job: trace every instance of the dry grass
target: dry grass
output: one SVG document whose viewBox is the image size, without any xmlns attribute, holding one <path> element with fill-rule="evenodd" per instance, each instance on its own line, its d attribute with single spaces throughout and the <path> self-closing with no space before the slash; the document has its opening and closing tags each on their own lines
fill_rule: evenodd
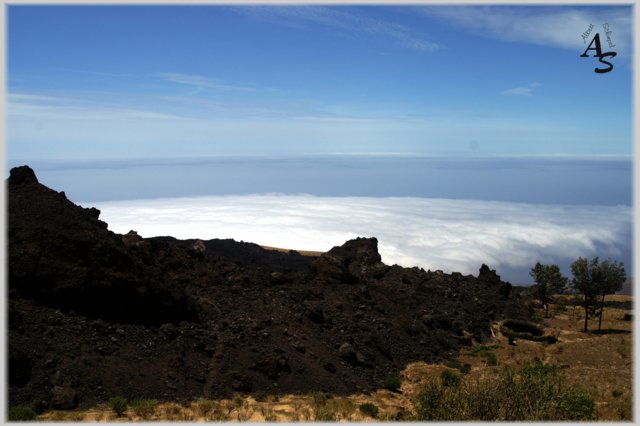
<svg viewBox="0 0 640 426">
<path fill-rule="evenodd" d="M 489 366 L 486 357 L 471 349 L 464 350 L 458 358 L 459 364 L 470 364 L 471 368 L 465 380 L 474 380 L 490 375 L 497 375 L 504 364 L 519 368 L 530 364 L 536 358 L 546 363 L 560 365 L 569 383 L 586 389 L 597 405 L 596 412 L 598 420 L 619 421 L 631 421 L 632 400 L 632 322 L 622 320 L 626 310 L 611 308 L 605 309 L 603 320 L 603 333 L 582 333 L 582 311 L 569 306 L 564 310 L 552 309 L 552 318 L 543 320 L 548 331 L 559 335 L 558 343 L 550 345 L 517 339 L 516 346 L 510 346 L 506 337 L 497 333 L 488 350 L 494 354 L 498 362 L 498 366 Z M 175 403 L 159 403 L 152 412 L 143 413 L 145 418 L 138 416 L 131 407 L 120 419 L 104 404 L 88 410 L 50 411 L 39 416 L 38 420 L 53 421 L 129 422 L 136 421 L 199 421 L 288 422 L 327 420 L 362 422 L 408 419 L 414 409 L 413 402 L 426 378 L 438 376 L 449 367 L 442 365 L 430 365 L 423 363 L 412 363 L 401 374 L 402 383 L 399 394 L 382 389 L 369 395 L 357 394 L 346 397 L 331 397 L 320 398 L 318 394 L 304 395 L 269 396 L 258 402 L 252 397 L 239 397 L 223 400 L 198 399 L 186 407 Z M 371 403 L 379 409 L 377 420 L 362 414 L 358 408 L 362 403 Z M 624 301 L 631 300 L 629 296 L 612 296 L 611 300 Z M 596 320 L 589 327 L 597 328 Z"/>
</svg>

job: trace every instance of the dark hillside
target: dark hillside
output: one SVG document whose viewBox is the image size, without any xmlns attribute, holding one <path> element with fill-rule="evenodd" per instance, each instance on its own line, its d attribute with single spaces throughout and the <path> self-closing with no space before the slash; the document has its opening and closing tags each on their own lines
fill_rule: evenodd
<svg viewBox="0 0 640 426">
<path fill-rule="evenodd" d="M 320 390 L 338 394 L 373 390 L 412 361 L 436 362 L 454 356 L 459 348 L 490 337 L 490 324 L 503 318 L 528 318 L 530 310 L 511 294 L 511 286 L 483 264 L 477 277 L 382 264 L 375 238 L 350 240 L 317 258 L 266 250 L 254 244 L 223 240 L 178 240 L 170 237 L 142 238 L 134 232 L 123 235 L 112 233 L 99 218 L 99 210 L 76 206 L 62 194 L 40 184 L 27 166 L 13 169 L 8 180 L 9 224 L 9 404 L 31 403 L 42 409 L 101 403 L 116 395 L 167 400 L 228 396 L 236 392 L 260 394 L 302 393 Z"/>
</svg>

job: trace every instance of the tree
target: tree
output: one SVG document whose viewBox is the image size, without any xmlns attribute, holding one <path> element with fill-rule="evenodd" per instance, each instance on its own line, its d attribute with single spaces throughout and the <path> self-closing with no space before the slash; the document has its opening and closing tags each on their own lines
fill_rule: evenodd
<svg viewBox="0 0 640 426">
<path fill-rule="evenodd" d="M 598 331 L 601 330 L 602 317 L 604 308 L 605 296 L 608 294 L 613 294 L 621 289 L 626 279 L 626 274 L 623 263 L 607 259 L 601 263 L 596 273 L 596 283 L 598 287 L 601 298 L 599 317 Z"/>
<path fill-rule="evenodd" d="M 564 277 L 561 273 L 558 265 L 545 265 L 537 262 L 535 266 L 531 269 L 530 274 L 536 283 L 536 295 L 541 301 L 545 309 L 545 318 L 548 318 L 549 307 L 549 303 L 553 294 L 562 292 L 566 287 L 568 282 L 568 278 Z"/>
<path fill-rule="evenodd" d="M 621 289 L 626 279 L 626 275 L 623 263 L 609 260 L 600 263 L 598 257 L 594 257 L 591 261 L 580 257 L 570 266 L 573 274 L 572 286 L 584 296 L 583 305 L 585 312 L 585 319 L 584 332 L 588 331 L 588 319 L 591 314 L 595 313 L 598 306 L 597 298 L 601 297 L 599 305 L 599 323 L 598 330 L 601 331 L 601 325 L 605 299 L 606 294 L 612 294 Z"/>
<path fill-rule="evenodd" d="M 573 276 L 572 283 L 572 287 L 581 294 L 583 295 L 583 299 L 582 303 L 585 310 L 585 315 L 584 332 L 588 332 L 588 319 L 596 304 L 597 297 L 599 293 L 599 288 L 596 281 L 598 279 L 594 275 L 598 268 L 599 260 L 596 256 L 590 261 L 585 258 L 579 257 L 576 261 L 571 264 L 571 268 Z"/>
</svg>

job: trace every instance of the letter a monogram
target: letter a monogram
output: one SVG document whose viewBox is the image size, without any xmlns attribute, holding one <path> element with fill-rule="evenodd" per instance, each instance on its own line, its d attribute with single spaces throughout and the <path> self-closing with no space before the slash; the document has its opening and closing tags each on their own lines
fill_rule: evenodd
<svg viewBox="0 0 640 426">
<path fill-rule="evenodd" d="M 595 67 L 594 72 L 599 73 L 605 73 L 610 72 L 613 68 L 613 64 L 603 59 L 609 57 L 613 58 L 618 54 L 615 52 L 609 52 L 603 53 L 601 47 L 599 33 L 596 33 L 591 42 L 587 48 L 580 57 L 589 57 L 588 51 L 595 50 L 596 53 L 592 57 L 599 57 L 599 62 L 608 65 L 608 68 L 602 68 L 604 69 L 596 68 Z M 591 47 L 594 45 L 595 43 L 595 47 Z"/>
</svg>

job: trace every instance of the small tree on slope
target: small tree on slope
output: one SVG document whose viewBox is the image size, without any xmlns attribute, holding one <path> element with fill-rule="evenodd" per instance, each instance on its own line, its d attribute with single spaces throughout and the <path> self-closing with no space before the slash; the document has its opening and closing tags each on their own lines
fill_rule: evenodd
<svg viewBox="0 0 640 426">
<path fill-rule="evenodd" d="M 573 288 L 583 296 L 582 302 L 585 312 L 584 332 L 588 332 L 588 318 L 595 308 L 597 297 L 599 293 L 597 282 L 597 276 L 595 277 L 599 261 L 597 256 L 590 261 L 585 258 L 579 257 L 576 261 L 571 264 L 571 269 L 573 274 L 573 278 L 571 283 Z"/>
<path fill-rule="evenodd" d="M 560 293 L 566 288 L 568 282 L 568 278 L 563 276 L 558 265 L 545 265 L 537 262 L 535 266 L 531 269 L 530 274 L 537 284 L 536 291 L 536 295 L 541 301 L 545 309 L 545 318 L 548 318 L 549 312 L 549 303 L 553 294 Z"/>
<path fill-rule="evenodd" d="M 585 312 L 585 319 L 584 332 L 588 331 L 588 318 L 590 314 L 594 313 L 599 304 L 599 323 L 598 330 L 601 331 L 602 316 L 604 308 L 605 296 L 608 294 L 612 294 L 621 289 L 626 279 L 626 275 L 623 263 L 609 260 L 600 263 L 598 257 L 595 257 L 590 261 L 584 258 L 580 257 L 571 266 L 572 272 L 574 276 L 572 283 L 573 288 L 584 296 L 583 305 Z M 600 303 L 598 303 L 598 297 L 600 297 Z"/>
<path fill-rule="evenodd" d="M 608 294 L 613 294 L 622 289 L 622 287 L 626 279 L 626 275 L 623 262 L 606 260 L 601 263 L 596 274 L 596 281 L 601 296 L 601 300 L 599 314 L 598 332 L 601 330 L 602 318 L 604 308 L 605 296 Z"/>
</svg>

